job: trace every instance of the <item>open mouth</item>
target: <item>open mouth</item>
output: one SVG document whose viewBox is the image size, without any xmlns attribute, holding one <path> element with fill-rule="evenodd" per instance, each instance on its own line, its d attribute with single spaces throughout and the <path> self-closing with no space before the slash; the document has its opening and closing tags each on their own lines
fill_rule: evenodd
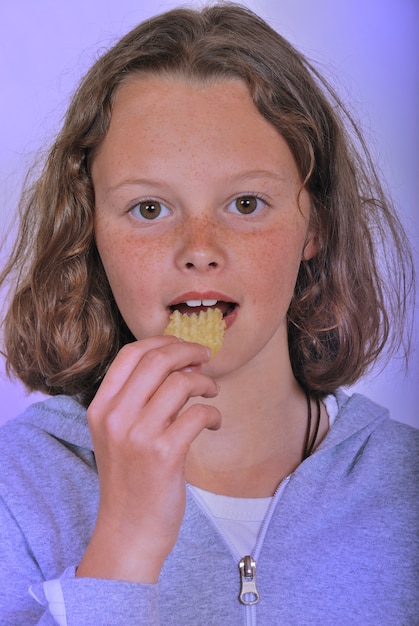
<svg viewBox="0 0 419 626">
<path fill-rule="evenodd" d="M 186 314 L 190 315 L 194 313 L 199 314 L 200 311 L 205 311 L 210 308 L 218 308 L 222 313 L 224 319 L 235 310 L 238 305 L 234 302 L 229 302 L 213 299 L 205 299 L 203 300 L 188 300 L 184 302 L 180 302 L 168 307 L 170 311 L 178 310 L 182 314 Z"/>
</svg>

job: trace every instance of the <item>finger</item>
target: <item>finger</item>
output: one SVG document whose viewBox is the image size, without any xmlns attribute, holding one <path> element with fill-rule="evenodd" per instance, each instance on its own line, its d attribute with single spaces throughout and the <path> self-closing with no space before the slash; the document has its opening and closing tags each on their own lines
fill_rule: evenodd
<svg viewBox="0 0 419 626">
<path fill-rule="evenodd" d="M 143 429 L 156 432 L 165 428 L 176 419 L 179 413 L 190 399 L 194 397 L 214 398 L 218 393 L 218 386 L 213 379 L 201 373 L 193 372 L 175 371 L 169 375 L 148 402 L 143 411 L 141 422 Z"/>
<path fill-rule="evenodd" d="M 192 443 L 204 429 L 217 430 L 221 427 L 221 415 L 217 407 L 197 403 L 191 406 L 184 412 L 166 429 L 157 437 L 151 437 L 137 424 L 130 434 L 130 442 L 134 445 L 139 457 L 152 459 L 153 466 L 161 468 L 165 467 L 171 471 L 183 467 L 187 454 Z"/>
<path fill-rule="evenodd" d="M 115 404 L 113 401 L 121 391 L 141 358 L 148 350 L 157 349 L 177 341 L 172 337 L 166 337 L 158 336 L 145 339 L 141 341 L 126 344 L 119 352 L 110 366 L 95 396 L 89 406 L 87 412 L 87 417 L 91 430 L 95 431 L 96 425 L 100 426 L 101 421 L 105 418 L 108 408 L 110 411 Z"/>
<path fill-rule="evenodd" d="M 128 355 L 114 364 L 112 372 L 110 371 L 88 409 L 88 419 L 92 431 L 100 429 L 104 419 L 115 435 L 121 434 L 121 424 L 126 429 L 131 427 L 138 418 L 150 399 L 172 371 L 178 368 L 183 368 L 189 363 L 196 364 L 204 362 L 210 358 L 208 350 L 201 345 L 178 341 L 173 339 L 168 343 L 161 345 L 144 353 L 144 346 L 130 344 L 130 350 L 123 350 Z M 197 395 L 212 393 L 207 381 L 203 386 L 196 390 Z M 167 412 L 162 417 L 163 424 L 167 417 Z M 118 367 L 122 360 L 121 372 Z M 125 358 L 130 363 L 126 365 Z M 174 415 L 172 410 L 169 415 Z"/>
<path fill-rule="evenodd" d="M 156 336 L 127 344 L 121 348 L 108 370 L 96 395 L 102 396 L 106 398 L 107 392 L 111 391 L 113 396 L 122 387 L 144 354 L 150 350 L 159 348 L 172 343 L 177 343 L 176 339 L 170 336 Z"/>
<path fill-rule="evenodd" d="M 128 344 L 121 349 L 108 371 L 96 395 L 97 401 L 105 403 L 111 398 L 117 395 L 124 388 L 128 389 L 132 386 L 137 398 L 144 400 L 149 397 L 171 371 L 186 367 L 199 365 L 209 359 L 208 350 L 202 346 L 185 342 L 171 336 L 165 337 L 155 337 Z"/>
<path fill-rule="evenodd" d="M 177 418 L 165 432 L 163 439 L 170 450 L 178 450 L 179 454 L 186 455 L 190 446 L 199 434 L 205 429 L 212 430 L 217 430 L 221 427 L 222 417 L 220 411 L 212 405 L 201 404 L 197 403 L 192 405 Z"/>
<path fill-rule="evenodd" d="M 136 397 L 135 392 L 125 388 L 117 397 L 110 400 L 106 407 L 106 416 L 97 422 L 99 428 L 103 429 L 103 420 L 106 420 L 106 430 L 112 433 L 112 437 L 116 439 L 123 437 L 123 433 L 140 428 L 144 437 L 151 438 L 158 436 L 176 419 L 179 412 L 191 398 L 199 396 L 213 399 L 218 393 L 218 387 L 214 380 L 203 374 L 195 372 L 188 373 L 178 370 L 169 374 L 150 399 L 148 398 L 144 403 Z"/>
</svg>

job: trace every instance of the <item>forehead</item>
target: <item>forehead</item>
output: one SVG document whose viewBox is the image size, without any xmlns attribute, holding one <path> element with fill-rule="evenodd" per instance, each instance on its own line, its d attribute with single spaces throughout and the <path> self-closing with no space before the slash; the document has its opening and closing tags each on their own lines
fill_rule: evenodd
<svg viewBox="0 0 419 626">
<path fill-rule="evenodd" d="M 185 125 L 192 127 L 198 121 L 201 125 L 201 130 L 208 128 L 210 133 L 212 127 L 224 120 L 231 124 L 238 115 L 250 118 L 259 123 L 264 121 L 254 104 L 247 86 L 238 79 L 221 79 L 202 82 L 179 77 L 146 75 L 133 75 L 122 83 L 118 89 L 114 98 L 111 120 L 111 126 L 123 126 L 124 122 L 140 121 L 146 126 L 150 123 L 162 125 L 164 128 Z"/>
<path fill-rule="evenodd" d="M 279 152 L 292 159 L 288 146 L 275 127 L 260 114 L 253 101 L 246 85 L 240 80 L 222 79 L 204 83 L 199 83 L 176 77 L 132 76 L 121 85 L 115 95 L 109 129 L 93 161 L 111 158 L 113 162 L 127 162 L 132 156 L 149 162 L 154 156 L 167 160 L 180 155 L 201 162 L 205 152 L 210 153 L 212 160 L 223 161 L 258 158 L 266 161 L 278 159 Z"/>
</svg>

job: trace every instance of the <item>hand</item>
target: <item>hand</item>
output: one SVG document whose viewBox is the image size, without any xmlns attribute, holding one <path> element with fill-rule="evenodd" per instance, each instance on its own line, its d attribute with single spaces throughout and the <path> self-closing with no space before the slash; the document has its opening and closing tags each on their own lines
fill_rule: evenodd
<svg viewBox="0 0 419 626">
<path fill-rule="evenodd" d="M 127 345 L 118 354 L 88 410 L 88 419 L 94 445 L 100 484 L 100 501 L 96 525 L 89 545 L 77 571 L 78 576 L 109 578 L 142 583 L 156 583 L 165 559 L 175 544 L 183 517 L 186 499 L 184 469 L 189 446 L 204 428 L 217 429 L 221 422 L 220 412 L 214 407 L 204 404 L 194 404 L 182 412 L 188 400 L 194 397 L 212 398 L 218 394 L 217 385 L 211 378 L 201 373 L 200 366 L 210 358 L 208 349 L 200 345 L 180 341 L 173 337 L 154 337 Z"/>
</svg>

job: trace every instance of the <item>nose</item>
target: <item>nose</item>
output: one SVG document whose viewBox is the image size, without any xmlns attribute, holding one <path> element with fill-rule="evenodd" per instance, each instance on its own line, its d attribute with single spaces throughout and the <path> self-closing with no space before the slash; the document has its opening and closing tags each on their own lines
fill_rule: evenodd
<svg viewBox="0 0 419 626">
<path fill-rule="evenodd" d="M 225 263 L 225 255 L 223 248 L 221 229 L 214 224 L 210 220 L 202 219 L 191 219 L 183 223 L 179 233 L 179 245 L 176 256 L 176 266 L 183 271 L 188 271 L 205 272 L 214 271 L 223 267 Z"/>
</svg>

